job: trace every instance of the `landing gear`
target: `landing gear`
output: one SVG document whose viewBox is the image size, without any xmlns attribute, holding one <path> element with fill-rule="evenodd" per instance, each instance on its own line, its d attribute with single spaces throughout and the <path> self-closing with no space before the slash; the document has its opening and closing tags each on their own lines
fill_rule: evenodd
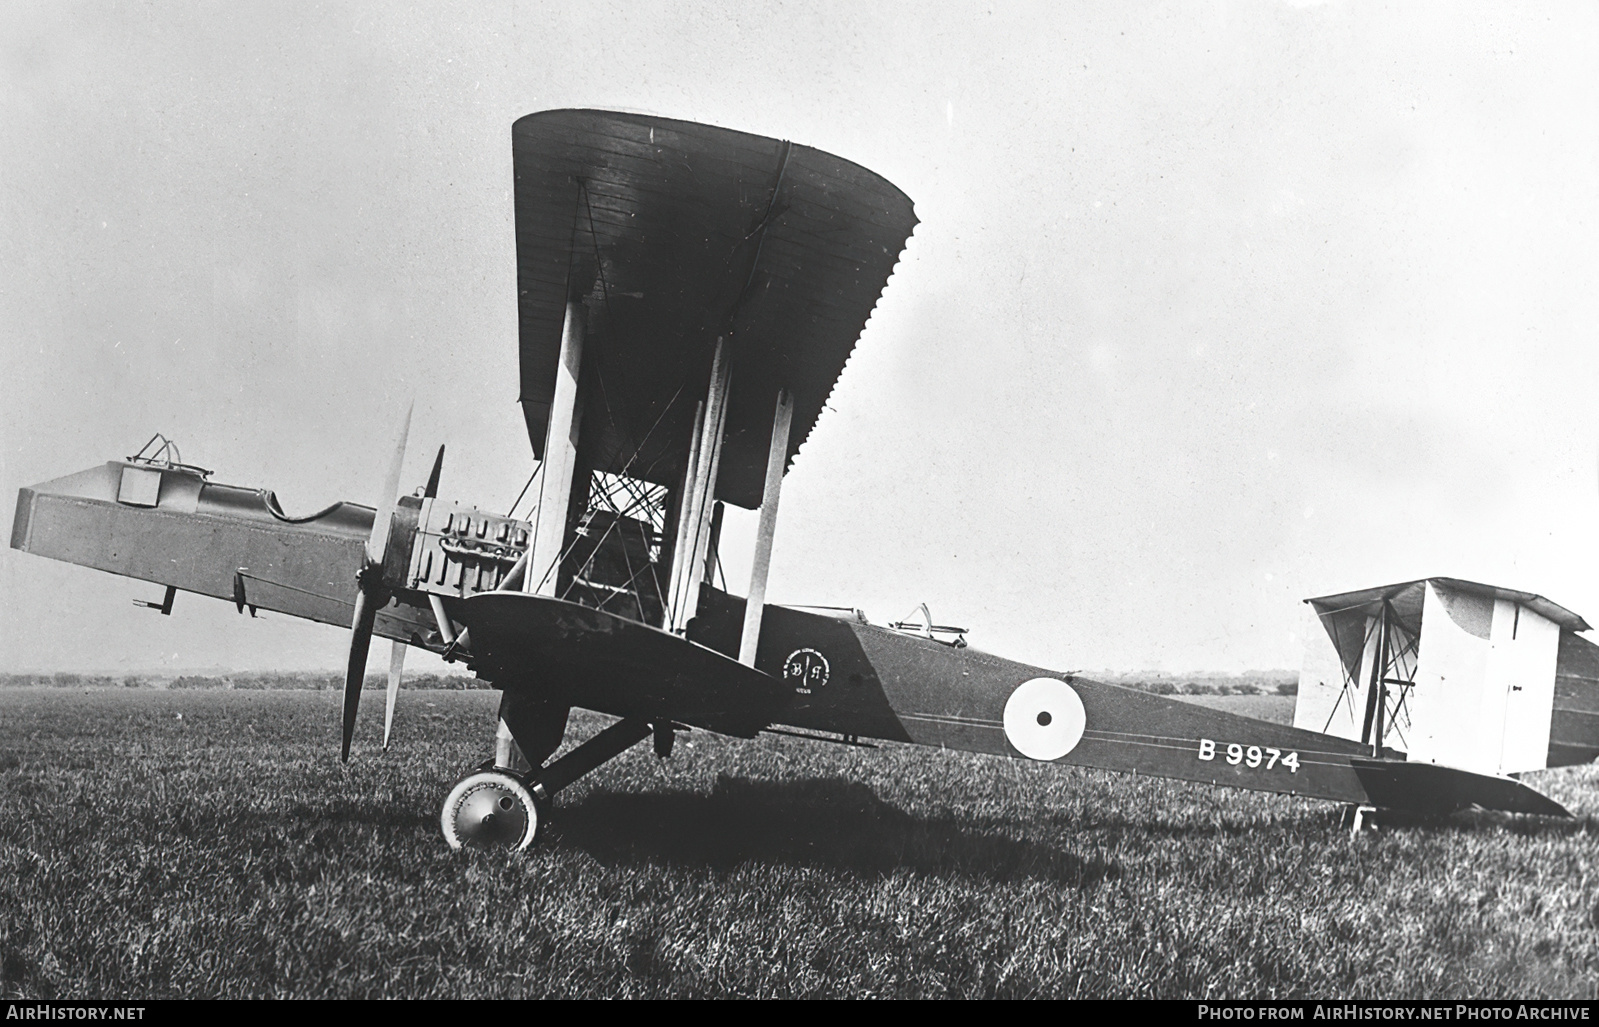
<svg viewBox="0 0 1599 1027">
<path fill-rule="evenodd" d="M 659 734 L 651 724 L 639 718 L 627 718 L 615 722 L 557 760 L 525 777 L 501 767 L 482 767 L 457 783 L 444 801 L 440 827 L 450 848 L 459 850 L 465 846 L 526 849 L 538 834 L 549 797 L 645 738 Z M 564 726 L 565 710 L 560 711 Z"/>
<path fill-rule="evenodd" d="M 517 776 L 498 768 L 472 773 L 457 783 L 445 799 L 441 815 L 441 829 L 450 848 L 458 850 L 465 846 L 484 847 L 506 847 L 518 850 L 527 848 L 536 837 L 541 819 L 540 804 L 532 792 Z"/>
<path fill-rule="evenodd" d="M 1369 832 L 1376 832 L 1378 825 L 1375 815 L 1379 812 L 1375 806 L 1356 804 L 1348 804 L 1343 808 L 1342 821 L 1350 825 L 1352 838 L 1357 837 L 1364 831 Z"/>
</svg>

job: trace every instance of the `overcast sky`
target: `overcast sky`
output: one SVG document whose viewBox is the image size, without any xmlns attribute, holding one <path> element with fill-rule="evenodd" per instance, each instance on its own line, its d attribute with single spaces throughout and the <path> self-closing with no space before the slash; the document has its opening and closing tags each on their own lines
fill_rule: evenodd
<svg viewBox="0 0 1599 1027">
<path fill-rule="evenodd" d="M 880 622 L 927 601 L 938 621 L 969 626 L 975 646 L 1058 669 L 1297 667 L 1300 598 L 1437 573 L 1534 591 L 1598 619 L 1599 325 L 1599 8 L 1592 4 L 1199 4 L 477 3 L 416 14 L 389 4 L 8 3 L 0 9 L 0 503 L 7 518 L 17 488 L 125 455 L 159 429 L 224 482 L 274 488 L 292 513 L 347 499 L 373 504 L 404 402 L 418 399 L 409 477 L 421 483 L 433 445 L 449 443 L 443 493 L 504 512 L 532 468 L 517 399 L 510 124 L 523 113 L 572 106 L 631 109 L 786 138 L 865 164 L 911 195 L 921 221 L 829 405 L 786 482 L 768 600 L 859 605 Z M 238 618 L 229 603 L 182 595 L 170 619 L 131 606 L 158 587 L 0 550 L 0 670 L 340 667 L 345 633 L 280 617 Z"/>
</svg>

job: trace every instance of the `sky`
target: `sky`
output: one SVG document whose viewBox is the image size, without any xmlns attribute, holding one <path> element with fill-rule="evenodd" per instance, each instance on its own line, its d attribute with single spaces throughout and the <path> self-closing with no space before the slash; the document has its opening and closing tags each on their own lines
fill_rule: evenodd
<svg viewBox="0 0 1599 1027">
<path fill-rule="evenodd" d="M 921 220 L 818 425 L 786 478 L 767 600 L 859 606 L 880 623 L 928 603 L 937 622 L 967 626 L 973 646 L 1055 669 L 1242 670 L 1299 666 L 1302 598 L 1433 574 L 1533 591 L 1599 620 L 1599 345 L 1599 71 L 1599 7 L 1582 3 L 650 3 L 296 4 L 11 2 L 0 9 L 0 510 L 21 487 L 127 455 L 158 430 L 222 482 L 273 488 L 291 513 L 345 499 L 374 504 L 404 405 L 416 399 L 408 476 L 422 482 L 435 444 L 449 444 L 442 493 L 504 513 L 533 468 L 517 398 L 510 125 L 521 114 L 565 106 L 641 111 L 793 140 L 871 167 L 911 196 Z M 343 665 L 346 633 L 182 595 L 169 619 L 132 606 L 159 587 L 0 550 L 0 670 L 333 669 Z M 729 577 L 739 581 L 754 518 L 731 519 Z"/>
</svg>

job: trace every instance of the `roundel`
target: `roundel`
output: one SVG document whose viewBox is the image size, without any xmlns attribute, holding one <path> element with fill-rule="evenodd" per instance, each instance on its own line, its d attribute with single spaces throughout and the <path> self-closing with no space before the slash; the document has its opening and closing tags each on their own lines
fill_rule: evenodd
<svg viewBox="0 0 1599 1027">
<path fill-rule="evenodd" d="M 1072 751 L 1083 737 L 1086 720 L 1084 707 L 1078 694 L 1064 681 L 1051 678 L 1033 678 L 1019 685 L 1011 694 L 1005 706 L 1003 720 L 1004 732 L 1011 745 L 1025 756 L 1037 760 L 1050 761 L 1059 759 Z"/>
</svg>

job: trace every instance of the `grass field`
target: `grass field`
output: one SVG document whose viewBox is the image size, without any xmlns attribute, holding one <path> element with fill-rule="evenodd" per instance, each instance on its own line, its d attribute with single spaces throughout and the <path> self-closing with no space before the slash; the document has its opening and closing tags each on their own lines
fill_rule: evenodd
<svg viewBox="0 0 1599 1027">
<path fill-rule="evenodd" d="M 448 852 L 438 835 L 437 806 L 452 781 L 486 754 L 496 693 L 436 691 L 403 694 L 396 749 L 380 753 L 381 696 L 368 693 L 354 761 L 337 762 L 337 693 L 323 691 L 0 689 L 0 997 L 1038 996 L 1169 997 L 1599 997 L 1599 768 L 1536 775 L 1532 782 L 1581 815 L 1572 824 L 1477 815 L 1350 838 L 1327 804 L 899 746 L 866 751 L 770 737 L 747 743 L 692 732 L 665 763 L 639 747 L 562 794 L 540 846 L 526 854 Z M 1259 716 L 1281 717 L 1292 700 L 1268 695 L 1204 699 Z"/>
</svg>

